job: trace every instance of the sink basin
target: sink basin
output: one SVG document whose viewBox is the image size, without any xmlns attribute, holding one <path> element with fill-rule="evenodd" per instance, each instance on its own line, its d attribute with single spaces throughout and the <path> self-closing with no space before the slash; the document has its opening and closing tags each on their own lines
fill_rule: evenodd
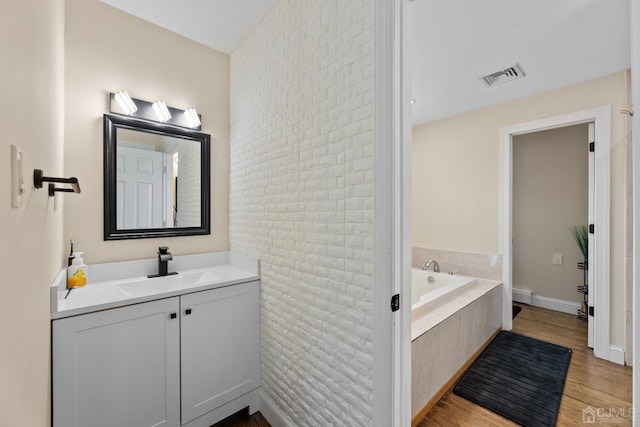
<svg viewBox="0 0 640 427">
<path fill-rule="evenodd" d="M 202 283 L 206 281 L 216 280 L 214 274 L 203 272 L 195 272 L 193 273 L 171 275 L 162 277 L 150 278 L 140 280 L 125 282 L 118 284 L 119 289 L 129 296 L 135 296 L 152 294 L 172 291 L 181 289 Z"/>
</svg>

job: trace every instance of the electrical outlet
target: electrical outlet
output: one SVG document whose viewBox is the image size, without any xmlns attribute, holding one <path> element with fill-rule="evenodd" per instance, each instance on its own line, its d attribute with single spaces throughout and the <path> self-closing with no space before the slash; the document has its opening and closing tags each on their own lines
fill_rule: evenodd
<svg viewBox="0 0 640 427">
<path fill-rule="evenodd" d="M 22 197 L 25 191 L 24 188 L 24 179 L 22 171 L 23 169 L 23 152 L 16 145 L 11 145 L 11 166 L 12 182 L 11 186 L 12 190 L 12 208 L 19 208 L 22 204 Z"/>
<path fill-rule="evenodd" d="M 553 259 L 552 261 L 553 265 L 563 265 L 563 255 L 561 254 L 553 254 Z"/>
</svg>

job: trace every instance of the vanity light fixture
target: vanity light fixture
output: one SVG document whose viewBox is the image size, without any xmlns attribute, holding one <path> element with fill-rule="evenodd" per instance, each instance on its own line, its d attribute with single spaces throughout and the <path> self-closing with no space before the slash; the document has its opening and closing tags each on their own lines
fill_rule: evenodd
<svg viewBox="0 0 640 427">
<path fill-rule="evenodd" d="M 187 121 L 189 127 L 194 128 L 195 128 L 201 125 L 201 121 L 195 108 L 189 108 L 184 111 L 184 114 Z"/>
<path fill-rule="evenodd" d="M 156 100 L 152 105 L 154 111 L 159 121 L 164 122 L 168 121 L 172 117 L 167 107 L 166 103 L 162 100 Z"/>
<path fill-rule="evenodd" d="M 132 99 L 126 91 L 122 90 L 115 93 L 115 99 L 121 108 L 124 110 L 125 114 L 130 115 L 136 112 L 138 108 Z"/>
<path fill-rule="evenodd" d="M 202 130 L 201 117 L 195 108 L 181 109 L 169 106 L 164 101 L 159 99 L 154 102 L 129 97 L 126 91 L 123 90 L 115 93 L 109 93 L 109 111 L 112 113 L 129 117 L 133 119 L 141 119 L 151 121 L 198 131 Z"/>
</svg>

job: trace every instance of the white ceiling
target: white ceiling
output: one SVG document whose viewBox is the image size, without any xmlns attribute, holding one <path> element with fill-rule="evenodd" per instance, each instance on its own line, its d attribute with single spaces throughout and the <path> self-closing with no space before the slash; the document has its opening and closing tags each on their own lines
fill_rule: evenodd
<svg viewBox="0 0 640 427">
<path fill-rule="evenodd" d="M 630 35 L 629 0 L 415 0 L 410 3 L 412 64 L 413 123 L 420 124 L 580 82 L 630 68 Z M 233 51 L 278 0 L 101 0 L 120 9 L 225 53 Z M 526 75 L 523 79 L 490 88 L 485 87 L 480 77 L 516 64 L 521 66 Z"/>
<path fill-rule="evenodd" d="M 428 122 L 595 78 L 630 68 L 630 25 L 629 0 L 416 0 L 411 4 L 412 28 L 412 67 L 413 123 L 418 124 Z M 479 80 L 483 76 L 511 66 L 516 63 L 522 67 L 526 77 L 519 80 L 488 88 Z"/>
<path fill-rule="evenodd" d="M 124 11 L 222 52 L 229 54 L 239 45 L 256 25 L 279 0 L 127 0 L 101 0 L 104 2 Z"/>
</svg>

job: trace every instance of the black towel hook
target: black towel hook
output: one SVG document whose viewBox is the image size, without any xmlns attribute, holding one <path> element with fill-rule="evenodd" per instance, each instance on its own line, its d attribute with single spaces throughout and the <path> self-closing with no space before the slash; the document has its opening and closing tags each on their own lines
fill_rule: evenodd
<svg viewBox="0 0 640 427">
<path fill-rule="evenodd" d="M 44 182 L 49 182 L 48 193 L 50 197 L 54 196 L 56 191 L 57 192 L 81 193 L 78 179 L 74 177 L 66 178 L 61 178 L 49 177 L 43 176 L 44 174 L 42 169 L 34 169 L 34 187 L 37 189 L 42 188 Z M 70 184 L 71 188 L 67 188 L 55 187 L 54 183 Z"/>
</svg>

